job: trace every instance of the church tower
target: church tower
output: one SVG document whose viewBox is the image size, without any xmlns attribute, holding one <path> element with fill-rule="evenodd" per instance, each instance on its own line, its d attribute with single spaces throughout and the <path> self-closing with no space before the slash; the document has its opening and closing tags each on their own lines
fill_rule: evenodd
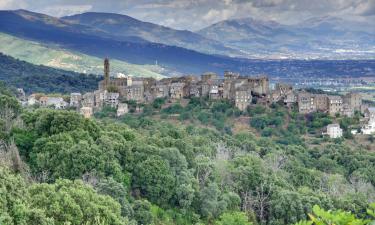
<svg viewBox="0 0 375 225">
<path fill-rule="evenodd" d="M 107 58 L 105 58 L 104 63 L 104 87 L 105 91 L 109 86 L 109 83 L 110 79 L 109 74 L 110 70 L 109 72 L 109 59 Z"/>
</svg>

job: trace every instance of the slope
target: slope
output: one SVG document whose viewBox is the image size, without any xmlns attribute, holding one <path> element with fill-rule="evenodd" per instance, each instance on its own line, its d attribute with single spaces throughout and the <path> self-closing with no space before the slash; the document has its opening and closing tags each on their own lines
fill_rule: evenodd
<svg viewBox="0 0 375 225">
<path fill-rule="evenodd" d="M 273 21 L 262 21 L 249 18 L 228 20 L 217 23 L 198 31 L 198 33 L 208 38 L 219 40 L 231 47 L 244 50 L 260 57 L 265 56 L 273 58 L 279 57 L 294 58 L 321 58 L 336 59 L 375 58 L 375 30 L 367 27 L 371 27 L 368 23 L 349 21 L 332 17 L 323 17 L 321 18 L 313 18 L 295 25 L 283 25 Z"/>
<path fill-rule="evenodd" d="M 19 88 L 23 88 L 28 93 L 38 92 L 49 93 L 63 93 L 67 94 L 73 92 L 84 92 L 96 90 L 98 81 L 102 78 L 92 75 L 86 75 L 64 70 L 56 69 L 44 66 L 39 66 L 28 63 L 0 53 L 0 80 L 4 81 L 8 85 Z"/>
<path fill-rule="evenodd" d="M 166 67 L 171 70 L 183 73 L 201 73 L 207 71 L 221 72 L 224 70 L 232 70 L 241 66 L 247 68 L 246 62 L 240 60 L 227 57 L 209 55 L 178 47 L 146 42 L 133 42 L 120 40 L 116 37 L 113 38 L 109 36 L 105 37 L 101 34 L 104 32 L 98 32 L 98 35 L 93 34 L 89 28 L 84 28 L 78 29 L 76 24 L 71 25 L 67 22 L 41 14 L 22 10 L 16 11 L 0 11 L 0 31 L 21 38 L 32 40 L 43 43 L 59 45 L 62 48 L 67 49 L 102 58 L 107 56 L 111 58 L 129 62 L 135 64 L 154 64 L 156 60 L 161 66 Z"/>
<path fill-rule="evenodd" d="M 89 12 L 85 13 L 61 18 L 70 23 L 87 25 L 109 33 L 115 36 L 130 37 L 135 36 L 148 41 L 156 43 L 160 43 L 168 45 L 181 47 L 198 51 L 210 54 L 219 54 L 226 55 L 245 56 L 238 51 L 226 47 L 218 41 L 206 38 L 196 33 L 185 30 L 177 30 L 151 23 L 141 21 L 125 15 L 110 13 Z"/>
<path fill-rule="evenodd" d="M 22 39 L 0 32 L 0 52 L 25 61 L 38 65 L 42 65 L 82 73 L 103 74 L 102 58 L 94 57 L 68 50 L 60 49 L 59 46 L 53 45 L 43 45 L 36 42 Z M 112 74 L 121 73 L 130 74 L 135 76 L 160 78 L 164 76 L 160 73 L 166 72 L 161 67 L 153 65 L 138 65 L 130 64 L 126 62 L 117 60 L 111 60 L 111 70 Z"/>
</svg>

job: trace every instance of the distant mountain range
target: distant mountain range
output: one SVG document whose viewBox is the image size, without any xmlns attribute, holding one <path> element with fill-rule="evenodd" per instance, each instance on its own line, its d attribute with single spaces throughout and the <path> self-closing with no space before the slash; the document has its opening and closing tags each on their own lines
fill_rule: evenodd
<svg viewBox="0 0 375 225">
<path fill-rule="evenodd" d="M 197 32 L 201 35 L 211 39 L 218 40 L 230 47 L 241 50 L 246 54 L 261 58 L 283 58 L 306 59 L 340 59 L 375 58 L 375 28 L 370 24 L 363 22 L 346 21 L 335 17 L 322 17 L 318 18 L 313 18 L 294 25 L 283 25 L 273 21 L 260 21 L 249 18 L 228 20 L 216 23 Z"/>
<path fill-rule="evenodd" d="M 248 74 L 266 73 L 272 76 L 302 76 L 307 74 L 318 75 L 344 75 L 351 74 L 358 76 L 374 74 L 375 69 L 373 61 L 362 61 L 353 63 L 353 61 L 331 61 L 277 60 L 281 58 L 320 58 L 327 57 L 331 59 L 354 58 L 375 58 L 374 47 L 373 29 L 354 28 L 349 31 L 349 27 L 354 25 L 335 18 L 322 18 L 308 21 L 295 25 L 284 25 L 271 21 L 259 21 L 252 19 L 242 19 L 223 21 L 196 32 L 176 30 L 150 23 L 143 22 L 127 16 L 108 13 L 87 13 L 60 18 L 23 10 L 0 11 L 0 51 L 12 56 L 35 64 L 39 64 L 76 71 L 101 74 L 102 68 L 101 58 L 109 57 L 113 63 L 115 72 L 133 73 L 138 76 L 152 76 L 156 77 L 164 75 L 171 76 L 185 74 L 200 74 L 207 71 L 215 72 L 221 74 L 226 70 Z"/>
<path fill-rule="evenodd" d="M 53 17 L 38 13 L 22 10 L 14 11 L 0 11 L 0 32 L 21 38 L 34 41 L 48 45 L 57 45 L 58 47 L 75 51 L 92 56 L 103 58 L 109 56 L 110 58 L 125 61 L 134 64 L 157 64 L 170 70 L 168 71 L 176 71 L 180 73 L 200 73 L 203 71 L 208 71 L 221 72 L 226 69 L 231 70 L 238 68 L 247 66 L 247 62 L 242 60 L 235 59 L 225 56 L 219 56 L 207 54 L 179 47 L 149 42 L 140 38 L 114 35 L 85 25 L 77 24 Z"/>
<path fill-rule="evenodd" d="M 76 24 L 86 25 L 97 29 L 103 31 L 107 32 L 120 39 L 124 37 L 136 37 L 150 42 L 185 48 L 209 54 L 216 54 L 232 56 L 244 56 L 239 50 L 235 50 L 224 46 L 221 42 L 210 39 L 193 32 L 185 30 L 177 30 L 151 23 L 141 21 L 125 15 L 110 13 L 89 12 L 60 18 L 66 21 Z"/>
</svg>

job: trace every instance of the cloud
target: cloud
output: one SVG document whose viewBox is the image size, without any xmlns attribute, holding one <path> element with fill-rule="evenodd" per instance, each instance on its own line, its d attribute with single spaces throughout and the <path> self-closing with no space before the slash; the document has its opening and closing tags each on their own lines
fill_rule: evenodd
<svg viewBox="0 0 375 225">
<path fill-rule="evenodd" d="M 41 8 L 41 12 L 58 17 L 64 16 L 67 15 L 72 15 L 81 13 L 89 11 L 94 7 L 91 5 L 54 5 L 52 6 L 48 6 L 42 9 Z"/>
<path fill-rule="evenodd" d="M 18 8 L 23 8 L 27 7 L 27 6 L 26 2 L 25 2 L 21 0 L 0 0 L 0 9 L 3 10 L 16 9 L 14 8 L 20 9 Z"/>
<path fill-rule="evenodd" d="M 0 9 L 7 9 L 24 8 L 30 10 L 49 14 L 55 16 L 69 15 L 89 11 L 96 11 L 120 13 L 129 15 L 138 19 L 163 25 L 170 26 L 174 28 L 181 29 L 197 30 L 216 22 L 227 19 L 251 17 L 260 20 L 274 20 L 280 23 L 290 24 L 314 17 L 333 16 L 371 22 L 370 23 L 374 24 L 374 22 L 369 20 L 375 15 L 375 0 L 104 0 L 0 0 Z"/>
<path fill-rule="evenodd" d="M 359 3 L 355 8 L 354 10 L 356 13 L 357 14 L 365 16 L 370 16 L 375 15 L 375 1 L 373 0 L 367 0 L 367 1 Z"/>
</svg>

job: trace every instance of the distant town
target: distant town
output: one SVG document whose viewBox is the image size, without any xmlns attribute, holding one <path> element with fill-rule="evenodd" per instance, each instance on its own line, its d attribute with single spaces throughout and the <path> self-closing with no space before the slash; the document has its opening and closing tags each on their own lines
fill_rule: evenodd
<svg viewBox="0 0 375 225">
<path fill-rule="evenodd" d="M 104 59 L 104 79 L 98 83 L 98 88 L 95 92 L 81 93 L 71 93 L 69 100 L 60 97 L 37 94 L 26 95 L 22 88 L 18 89 L 20 100 L 23 106 L 30 106 L 51 107 L 58 109 L 74 108 L 86 118 L 90 118 L 94 113 L 99 111 L 106 106 L 117 109 L 118 118 L 130 112 L 127 102 L 131 101 L 141 104 L 152 103 L 155 99 L 162 98 L 175 102 L 185 98 L 201 97 L 213 100 L 225 99 L 231 101 L 240 111 L 244 111 L 250 106 L 254 104 L 268 105 L 277 102 L 281 102 L 287 107 L 297 106 L 299 114 L 307 114 L 315 112 L 322 112 L 332 116 L 340 115 L 352 118 L 357 111 L 363 115 L 361 122 L 361 130 L 352 130 L 351 134 L 375 134 L 375 108 L 363 103 L 362 95 L 358 92 L 350 92 L 344 95 L 332 95 L 324 93 L 314 93 L 301 89 L 295 89 L 292 84 L 278 83 L 271 90 L 269 79 L 266 75 L 256 76 L 241 76 L 240 74 L 226 71 L 223 78 L 214 73 L 204 73 L 200 78 L 196 76 L 187 76 L 166 78 L 159 80 L 152 78 L 143 78 L 128 76 L 119 76 L 115 78 L 110 76 L 110 66 L 109 59 Z M 339 138 L 343 136 L 343 132 L 339 124 L 329 124 L 325 134 L 332 138 Z M 143 108 L 137 107 L 135 112 L 141 112 Z"/>
</svg>

